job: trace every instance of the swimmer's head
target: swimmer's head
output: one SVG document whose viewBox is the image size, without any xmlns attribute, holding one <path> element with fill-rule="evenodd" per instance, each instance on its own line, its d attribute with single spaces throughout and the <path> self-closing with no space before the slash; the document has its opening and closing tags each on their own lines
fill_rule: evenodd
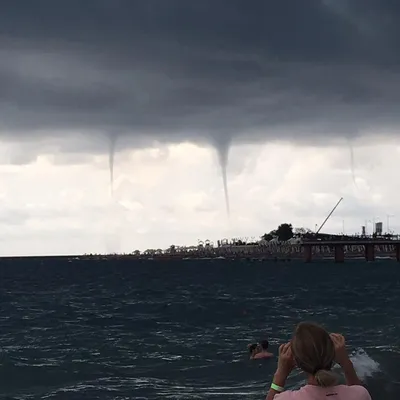
<svg viewBox="0 0 400 400">
<path fill-rule="evenodd" d="M 291 347 L 294 359 L 298 367 L 306 373 L 314 377 L 318 385 L 324 387 L 334 386 L 337 382 L 337 377 L 331 370 L 334 362 L 335 354 L 334 344 L 330 337 L 329 333 L 322 327 L 314 323 L 302 322 L 296 328 L 291 343 Z"/>
<path fill-rule="evenodd" d="M 267 350 L 269 346 L 269 342 L 266 340 L 264 340 L 260 342 L 260 346 L 262 351 L 266 351 Z"/>
<path fill-rule="evenodd" d="M 257 350 L 258 345 L 254 343 L 249 345 L 248 344 L 249 353 L 252 354 Z"/>
</svg>

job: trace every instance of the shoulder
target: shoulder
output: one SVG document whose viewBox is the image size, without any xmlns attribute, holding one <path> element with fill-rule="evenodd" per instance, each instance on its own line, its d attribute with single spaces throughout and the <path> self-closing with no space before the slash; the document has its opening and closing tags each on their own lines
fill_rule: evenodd
<svg viewBox="0 0 400 400">
<path fill-rule="evenodd" d="M 344 395 L 350 399 L 359 400 L 371 400 L 371 396 L 365 387 L 358 385 L 349 386 L 345 385 L 335 386 L 336 391 L 340 394 Z M 309 399 L 312 391 L 316 388 L 311 388 L 308 384 L 297 390 L 290 390 L 280 393 L 275 396 L 274 400 L 294 400 Z"/>
<path fill-rule="evenodd" d="M 350 386 L 347 386 L 348 390 L 348 392 L 355 396 L 356 396 L 357 400 L 371 400 L 371 397 L 368 391 L 364 386 L 358 385 L 354 385 Z"/>
<path fill-rule="evenodd" d="M 288 390 L 283 392 L 276 395 L 275 394 L 274 400 L 295 400 L 300 399 L 306 397 L 304 396 L 305 394 L 304 387 L 301 388 L 297 390 Z"/>
<path fill-rule="evenodd" d="M 276 395 L 275 396 L 274 400 L 276 399 L 281 400 L 294 400 L 309 399 L 310 397 L 310 392 L 309 394 L 310 389 L 310 385 L 306 385 L 296 390 L 288 390 L 283 392 Z"/>
<path fill-rule="evenodd" d="M 298 391 L 292 391 L 288 390 L 290 391 L 285 391 L 281 393 L 275 395 L 274 400 L 287 400 L 296 399 L 296 395 L 294 394 Z"/>
<path fill-rule="evenodd" d="M 368 391 L 364 386 L 358 385 L 338 385 L 340 386 L 336 386 L 336 391 L 340 394 L 347 397 L 347 398 L 357 400 L 371 400 L 371 397 Z"/>
<path fill-rule="evenodd" d="M 254 359 L 265 359 L 273 357 L 273 354 L 271 353 L 259 353 L 254 356 Z"/>
</svg>

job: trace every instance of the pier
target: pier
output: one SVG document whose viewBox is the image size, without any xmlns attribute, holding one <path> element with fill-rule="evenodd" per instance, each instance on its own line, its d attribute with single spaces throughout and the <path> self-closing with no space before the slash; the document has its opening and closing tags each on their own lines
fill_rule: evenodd
<svg viewBox="0 0 400 400">
<path fill-rule="evenodd" d="M 155 249 L 149 249 L 143 252 L 136 251 L 130 254 L 86 255 L 77 258 L 88 259 L 100 259 L 105 260 L 120 259 L 127 260 L 160 261 L 207 260 L 231 260 L 288 262 L 294 260 L 309 263 L 313 261 L 330 260 L 337 263 L 343 263 L 347 260 L 365 260 L 370 262 L 383 259 L 400 261 L 400 241 L 399 236 L 395 239 L 364 237 L 353 237 L 351 238 L 317 240 L 312 238 L 294 243 L 286 242 L 273 242 L 237 245 L 232 244 L 216 247 L 212 245 L 183 247 L 172 246 L 167 250 Z"/>
<path fill-rule="evenodd" d="M 400 240 L 390 240 L 378 239 L 374 240 L 368 239 L 357 239 L 359 240 L 347 241 L 306 241 L 302 243 L 304 259 L 304 261 L 308 263 L 312 261 L 314 255 L 325 253 L 327 248 L 331 251 L 333 248 L 333 258 L 336 263 L 341 263 L 345 262 L 346 254 L 352 254 L 354 259 L 354 254 L 361 255 L 369 262 L 375 261 L 377 250 L 381 253 L 386 254 L 394 253 L 396 261 L 400 262 Z"/>
</svg>

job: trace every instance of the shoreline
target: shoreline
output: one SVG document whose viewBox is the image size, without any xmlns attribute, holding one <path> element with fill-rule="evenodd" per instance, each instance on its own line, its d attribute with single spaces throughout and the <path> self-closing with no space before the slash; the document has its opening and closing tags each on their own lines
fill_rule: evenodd
<svg viewBox="0 0 400 400">
<path fill-rule="evenodd" d="M 140 261 L 177 261 L 200 260 L 224 260 L 233 261 L 240 260 L 250 261 L 281 262 L 300 261 L 307 262 L 307 257 L 316 261 L 331 260 L 336 261 L 338 247 L 341 248 L 341 260 L 367 260 L 366 246 L 373 249 L 374 257 L 368 261 L 379 260 L 399 260 L 400 243 L 395 242 L 360 244 L 341 242 L 320 243 L 312 242 L 305 242 L 301 244 L 281 244 L 272 246 L 254 245 L 245 245 L 214 247 L 210 246 L 183 248 L 171 248 L 167 250 L 148 250 L 142 253 L 137 251 L 123 254 L 87 254 L 65 255 L 0 256 L 0 267 L 2 262 L 22 260 L 65 260 L 69 262 L 78 261 L 111 261 L 115 260 Z"/>
</svg>

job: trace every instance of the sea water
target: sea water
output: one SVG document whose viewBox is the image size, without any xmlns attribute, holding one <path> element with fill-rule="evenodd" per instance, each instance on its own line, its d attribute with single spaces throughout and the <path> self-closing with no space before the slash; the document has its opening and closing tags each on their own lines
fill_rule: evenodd
<svg viewBox="0 0 400 400">
<path fill-rule="evenodd" d="M 272 263 L 217 260 L 169 262 L 87 261 L 50 259 L 0 260 L 0 318 L 1 324 L 0 347 L 0 398 L 13 399 L 261 399 L 265 396 L 276 366 L 276 359 L 249 361 L 246 346 L 252 342 L 267 338 L 275 355 L 280 344 L 288 340 L 295 324 L 303 320 L 312 320 L 324 324 L 330 331 L 344 333 L 355 368 L 376 400 L 398 399 L 400 392 L 400 264 L 388 261 L 369 263 L 356 261 L 338 265 L 331 262 L 304 264 L 300 262 Z M 305 381 L 300 372 L 294 370 L 288 381 L 288 387 L 297 388 Z"/>
</svg>

